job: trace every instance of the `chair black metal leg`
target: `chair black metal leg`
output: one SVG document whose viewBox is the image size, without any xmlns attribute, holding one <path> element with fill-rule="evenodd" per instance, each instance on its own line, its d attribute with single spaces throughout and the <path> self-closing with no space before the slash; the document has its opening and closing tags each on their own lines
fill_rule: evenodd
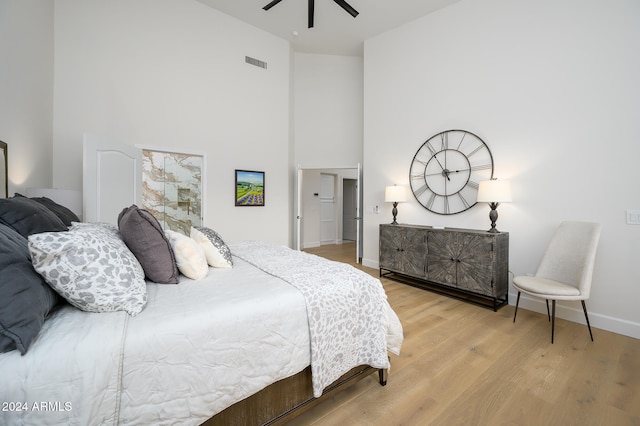
<svg viewBox="0 0 640 426">
<path fill-rule="evenodd" d="M 551 321 L 551 318 L 549 308 L 549 302 L 547 298 L 546 301 L 545 299 L 546 303 L 546 304 L 548 316 L 548 320 Z"/>
<path fill-rule="evenodd" d="M 552 317 L 551 323 L 552 321 L 552 327 L 551 342 L 553 345 L 554 341 L 554 333 L 555 319 L 556 301 L 554 300 L 552 300 Z"/>
<path fill-rule="evenodd" d="M 587 313 L 586 305 L 584 300 L 581 300 L 583 309 L 589 332 L 591 339 L 592 343 L 594 341 L 590 325 Z"/>
<path fill-rule="evenodd" d="M 515 308 L 513 322 L 515 323 L 517 313 L 520 297 L 520 291 L 518 291 L 516 303 Z"/>
</svg>

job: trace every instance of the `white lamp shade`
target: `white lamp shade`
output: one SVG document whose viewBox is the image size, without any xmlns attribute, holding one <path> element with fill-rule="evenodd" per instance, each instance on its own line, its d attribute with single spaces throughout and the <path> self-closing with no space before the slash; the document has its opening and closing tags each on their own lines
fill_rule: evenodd
<svg viewBox="0 0 640 426">
<path fill-rule="evenodd" d="M 385 202 L 403 202 L 407 201 L 407 192 L 405 186 L 400 186 L 394 185 L 392 186 L 387 186 L 385 190 Z"/>
<path fill-rule="evenodd" d="M 492 179 L 494 180 L 481 181 L 479 184 L 479 188 L 477 198 L 477 202 L 497 203 L 510 202 L 512 201 L 511 188 L 511 183 L 507 180 L 500 180 Z"/>
</svg>

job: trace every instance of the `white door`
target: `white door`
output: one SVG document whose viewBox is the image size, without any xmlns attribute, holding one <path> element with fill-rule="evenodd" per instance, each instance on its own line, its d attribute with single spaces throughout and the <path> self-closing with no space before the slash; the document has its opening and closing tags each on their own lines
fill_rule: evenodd
<svg viewBox="0 0 640 426">
<path fill-rule="evenodd" d="M 360 162 L 357 165 L 356 203 L 357 212 L 356 219 L 357 223 L 356 230 L 357 235 L 356 242 L 356 263 L 362 264 L 363 247 L 362 246 L 363 232 L 362 207 L 363 200 L 362 193 L 362 189 L 363 173 L 362 168 Z"/>
<path fill-rule="evenodd" d="M 295 246 L 296 250 L 301 251 L 301 242 L 302 236 L 301 232 L 302 210 L 302 191 L 303 175 L 303 171 L 299 165 L 297 166 L 296 181 L 296 196 L 297 200 L 296 203 L 295 232 Z"/>
<path fill-rule="evenodd" d="M 320 187 L 320 244 L 336 244 L 336 210 L 335 183 L 336 179 L 335 175 L 327 174 L 321 174 Z"/>
<path fill-rule="evenodd" d="M 357 179 L 343 179 L 343 240 L 352 241 L 356 241 L 357 237 L 357 227 L 358 223 L 357 218 L 358 213 L 357 206 Z"/>
</svg>

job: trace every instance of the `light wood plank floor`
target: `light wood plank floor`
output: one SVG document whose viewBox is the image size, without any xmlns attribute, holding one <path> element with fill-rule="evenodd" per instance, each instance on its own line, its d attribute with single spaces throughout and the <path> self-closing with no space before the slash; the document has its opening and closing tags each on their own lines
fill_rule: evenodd
<svg viewBox="0 0 640 426">
<path fill-rule="evenodd" d="M 382 278 L 389 300 L 402 322 L 405 338 L 400 357 L 391 355 L 391 369 L 387 386 L 379 386 L 375 373 L 292 421 L 291 425 L 622 425 L 640 425 L 640 340 L 593 328 L 595 343 L 590 341 L 586 326 L 557 319 L 555 344 L 550 344 L 550 325 L 545 315 L 519 309 L 516 324 L 512 322 L 514 306 L 505 306 L 497 312 Z M 324 257 L 353 264 L 355 249 L 351 243 L 304 250 Z M 378 270 L 355 265 L 377 277 Z"/>
</svg>

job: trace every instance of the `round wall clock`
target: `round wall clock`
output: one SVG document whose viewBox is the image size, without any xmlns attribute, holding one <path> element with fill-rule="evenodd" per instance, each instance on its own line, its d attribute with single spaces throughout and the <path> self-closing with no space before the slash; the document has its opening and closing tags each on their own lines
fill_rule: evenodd
<svg viewBox="0 0 640 426">
<path fill-rule="evenodd" d="M 493 160 L 492 155 L 488 147 L 481 138 L 470 132 L 462 130 L 448 130 L 437 134 L 428 139 L 417 151 L 411 163 L 410 172 L 410 185 L 413 193 L 418 202 L 431 212 L 446 215 L 459 213 L 468 209 L 476 204 L 477 194 L 480 181 L 492 179 L 493 173 Z"/>
</svg>

